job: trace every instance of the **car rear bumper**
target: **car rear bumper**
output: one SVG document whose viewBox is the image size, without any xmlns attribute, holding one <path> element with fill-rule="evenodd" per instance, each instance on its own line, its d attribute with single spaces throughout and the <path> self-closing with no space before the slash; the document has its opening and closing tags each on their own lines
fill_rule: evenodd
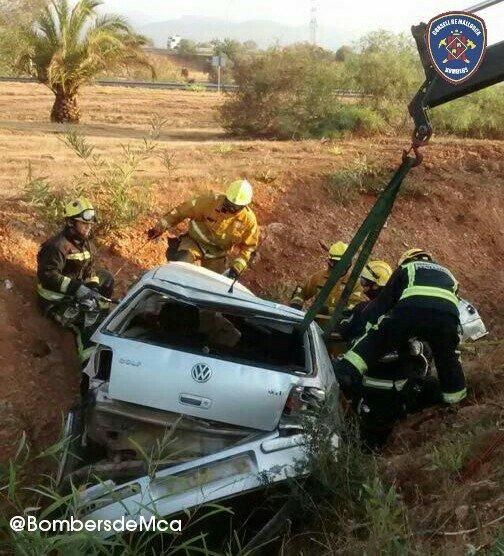
<svg viewBox="0 0 504 556">
<path fill-rule="evenodd" d="M 292 478 L 305 476 L 308 470 L 304 434 L 298 433 L 288 436 L 281 436 L 276 430 L 250 442 L 156 472 L 119 485 L 110 480 L 87 489 L 78 496 L 77 513 L 85 521 L 114 520 L 126 517 L 134 520 L 167 517 L 185 510 L 239 495 Z"/>
</svg>

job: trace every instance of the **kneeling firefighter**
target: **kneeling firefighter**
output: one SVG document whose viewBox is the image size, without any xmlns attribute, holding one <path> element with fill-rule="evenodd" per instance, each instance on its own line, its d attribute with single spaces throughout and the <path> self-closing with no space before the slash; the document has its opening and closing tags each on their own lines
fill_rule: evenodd
<svg viewBox="0 0 504 556">
<path fill-rule="evenodd" d="M 365 330 L 365 310 L 370 302 L 376 299 L 389 280 L 393 272 L 391 267 L 387 262 L 380 260 L 371 260 L 365 266 L 359 279 L 361 288 L 366 300 L 358 304 L 344 312 L 343 317 L 338 327 L 338 331 L 341 336 L 346 342 L 350 342 L 363 334 Z"/>
<path fill-rule="evenodd" d="M 328 258 L 326 267 L 311 275 L 302 286 L 297 285 L 290 299 L 290 306 L 301 310 L 306 302 L 317 296 L 325 284 L 333 267 L 340 261 L 348 247 L 346 243 L 339 241 L 330 246 L 328 253 Z M 345 288 L 348 277 L 348 269 L 347 272 L 335 285 L 331 291 L 319 315 L 317 315 L 315 320 L 323 327 L 324 327 L 334 310 Z M 359 284 L 356 284 L 350 296 L 347 307 L 351 308 L 364 300 L 363 292 Z M 337 334 L 327 342 L 327 345 L 330 355 L 335 356 L 342 352 L 342 344 Z"/>
<path fill-rule="evenodd" d="M 238 180 L 231 184 L 224 195 L 213 193 L 203 195 L 187 201 L 172 210 L 166 215 L 147 233 L 149 239 L 154 239 L 162 235 L 165 231 L 186 219 L 190 220 L 188 233 L 178 238 L 170 238 L 166 257 L 170 261 L 180 261 L 192 263 L 199 263 L 204 267 L 232 278 L 237 278 L 247 266 L 252 255 L 258 246 L 259 230 L 255 214 L 249 206 L 252 201 L 253 192 L 251 184 L 245 180 Z M 228 263 L 228 253 L 236 249 L 236 257 Z"/>
<path fill-rule="evenodd" d="M 37 271 L 38 281 L 37 294 L 42 311 L 46 315 L 65 327 L 75 331 L 80 361 L 84 366 L 94 348 L 90 339 L 96 328 L 109 311 L 108 299 L 113 295 L 114 279 L 110 272 L 103 270 L 95 272 L 93 246 L 89 239 L 93 226 L 96 222 L 96 211 L 88 199 L 81 197 L 67 204 L 64 210 L 65 226 L 58 234 L 43 243 L 37 257 L 38 266 Z"/>
<path fill-rule="evenodd" d="M 406 392 L 401 392 L 411 385 L 405 370 L 381 363 L 381 357 L 396 350 L 400 351 L 413 338 L 427 342 L 435 362 L 438 378 L 431 381 L 418 391 L 424 398 L 424 407 L 439 402 L 455 405 L 466 397 L 465 377 L 460 362 L 459 337 L 458 282 L 449 270 L 433 261 L 431 255 L 422 249 L 409 249 L 400 258 L 398 268 L 375 300 L 369 303 L 362 313 L 361 318 L 365 323 L 362 335 L 355 341 L 350 349 L 334 363 L 334 371 L 345 395 L 355 401 L 364 400 L 373 413 L 369 420 L 373 424 L 376 435 L 375 443 L 380 444 L 384 442 L 396 420 L 404 413 Z"/>
</svg>

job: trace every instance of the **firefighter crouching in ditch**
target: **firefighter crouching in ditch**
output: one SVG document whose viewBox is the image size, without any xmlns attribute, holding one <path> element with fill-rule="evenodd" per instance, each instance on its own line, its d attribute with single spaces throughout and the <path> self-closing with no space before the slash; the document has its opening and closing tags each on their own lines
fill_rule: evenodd
<svg viewBox="0 0 504 556">
<path fill-rule="evenodd" d="M 43 313 L 63 326 L 71 329 L 75 332 L 80 362 L 84 365 L 94 348 L 90 338 L 97 327 L 109 310 L 109 305 L 106 300 L 112 296 L 114 281 L 112 274 L 106 270 L 94 271 L 93 247 L 89 239 L 93 226 L 96 222 L 96 211 L 88 199 L 81 197 L 67 204 L 64 210 L 65 226 L 58 234 L 44 242 L 37 255 L 38 298 Z"/>
<path fill-rule="evenodd" d="M 426 383 L 421 394 L 424 399 L 424 407 L 440 402 L 455 404 L 463 400 L 466 395 L 465 377 L 460 363 L 459 338 L 458 282 L 449 270 L 433 261 L 431 255 L 422 249 L 410 249 L 400 257 L 398 267 L 376 299 L 368 304 L 359 316 L 362 335 L 356 339 L 350 350 L 334 362 L 334 371 L 345 395 L 354 401 L 367 400 L 374 414 L 369 416 L 369 422 L 373 424 L 375 436 L 371 441 L 379 445 L 385 440 L 398 417 L 398 400 L 402 400 L 401 390 L 410 383 L 393 365 L 379 364 L 383 356 L 408 344 L 409 339 L 416 338 L 426 341 L 430 346 L 436 367 L 438 378 Z"/>
<path fill-rule="evenodd" d="M 322 269 L 310 276 L 302 286 L 298 285 L 295 289 L 290 300 L 290 306 L 298 309 L 302 309 L 305 303 L 318 295 L 318 294 L 325 284 L 333 267 L 339 262 L 347 249 L 348 245 L 342 241 L 338 241 L 330 246 L 328 253 L 327 267 Z M 348 268 L 347 273 L 337 282 L 331 291 L 320 314 L 317 315 L 316 320 L 323 328 L 334 310 L 345 288 L 348 277 Z M 365 299 L 360 285 L 356 284 L 349 298 L 348 307 L 351 308 Z M 327 342 L 329 354 L 334 357 L 342 352 L 342 343 L 339 338 L 339 334 Z"/>
<path fill-rule="evenodd" d="M 233 279 L 241 275 L 258 245 L 259 229 L 255 214 L 249 206 L 252 201 L 253 191 L 251 184 L 245 180 L 237 180 L 230 185 L 225 194 L 208 193 L 187 201 L 173 209 L 166 215 L 151 229 L 147 233 L 149 239 L 154 239 L 162 235 L 165 231 L 186 219 L 190 220 L 188 233 L 178 238 L 170 238 L 168 242 L 167 259 L 171 261 L 181 261 L 195 264 L 200 263 L 203 267 L 225 275 Z M 236 250 L 236 256 L 228 265 L 228 255 L 231 250 Z"/>
<path fill-rule="evenodd" d="M 365 318 L 365 310 L 370 302 L 376 299 L 389 280 L 393 272 L 391 267 L 387 262 L 380 260 L 371 260 L 365 266 L 360 276 L 359 280 L 361 288 L 366 300 L 345 311 L 338 327 L 338 331 L 341 336 L 346 342 L 350 342 L 363 334 L 365 330 L 366 323 L 363 319 Z"/>
</svg>

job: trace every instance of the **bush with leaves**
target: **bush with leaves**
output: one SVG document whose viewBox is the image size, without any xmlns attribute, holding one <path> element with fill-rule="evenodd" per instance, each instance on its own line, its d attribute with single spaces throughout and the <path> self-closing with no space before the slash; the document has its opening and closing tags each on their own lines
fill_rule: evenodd
<svg viewBox="0 0 504 556">
<path fill-rule="evenodd" d="M 324 554 L 407 554 L 413 547 L 410 542 L 411 531 L 408 522 L 406 509 L 393 485 L 386 485 L 381 476 L 376 455 L 363 451 L 357 419 L 337 409 L 338 395 L 337 390 L 329 394 L 327 400 L 316 413 L 316 418 L 305 418 L 303 424 L 307 440 L 307 455 L 311 476 L 304 487 L 304 493 L 299 502 L 298 515 L 312 515 L 315 523 L 307 524 L 305 519 L 302 528 L 308 528 L 310 546 L 318 545 Z M 336 448 L 334 440 L 334 433 L 338 434 L 339 440 Z M 304 553 L 303 542 L 299 548 Z"/>
<path fill-rule="evenodd" d="M 23 33 L 22 30 L 34 24 L 35 20 L 46 3 L 46 0 L 0 0 L 0 75 L 17 75 L 19 72 L 16 67 L 17 61 L 22 50 L 25 46 Z"/>
<path fill-rule="evenodd" d="M 120 157 L 114 160 L 99 154 L 86 137 L 75 132 L 68 133 L 63 140 L 66 146 L 73 151 L 76 156 L 84 162 L 86 168 L 85 172 L 74 177 L 71 188 L 66 187 L 64 192 L 53 185 L 44 177 L 33 177 L 30 169 L 24 192 L 24 200 L 34 206 L 42 220 L 54 227 L 61 222 L 64 203 L 72 197 L 83 195 L 89 197 L 98 209 L 99 223 L 97 234 L 104 236 L 111 232 L 130 225 L 151 210 L 153 203 L 152 183 L 144 178 L 140 181 L 138 175 L 154 160 L 159 160 L 170 176 L 176 166 L 173 157 L 169 152 L 161 149 L 157 140 L 163 121 L 153 119 L 150 131 L 139 147 L 128 144 L 122 145 Z"/>
<path fill-rule="evenodd" d="M 358 156 L 341 168 L 327 175 L 325 185 L 328 192 L 337 202 L 344 205 L 349 203 L 355 201 L 360 193 L 377 193 L 382 190 L 385 185 L 390 178 L 391 174 L 387 166 L 378 160 L 370 160 L 365 156 Z"/>
<path fill-rule="evenodd" d="M 356 44 L 357 55 L 347 56 L 345 62 L 357 85 L 358 89 L 372 97 L 373 101 L 377 102 L 383 99 L 403 101 L 409 101 L 424 79 L 421 63 L 413 39 L 404 34 L 396 34 L 381 30 L 366 35 Z"/>
<path fill-rule="evenodd" d="M 253 41 L 249 41 L 241 42 L 234 39 L 226 38 L 223 40 L 216 39 L 212 41 L 213 56 L 225 56 L 226 61 L 224 67 L 221 67 L 221 83 L 228 84 L 233 82 L 233 71 L 236 63 L 243 59 L 252 57 L 257 53 L 258 49 L 257 44 Z M 218 77 L 218 69 L 212 65 L 209 67 L 209 80 L 216 84 Z"/>
<path fill-rule="evenodd" d="M 437 107 L 431 111 L 431 118 L 433 126 L 437 133 L 450 134 L 466 137 L 497 139 L 504 139 L 504 123 L 502 115 L 504 111 L 504 86 L 496 85 L 490 88 L 477 92 L 463 99 L 459 99 L 442 106 Z"/>
<path fill-rule="evenodd" d="M 336 96 L 336 91 L 343 86 L 341 70 L 330 51 L 304 44 L 282 48 L 272 48 L 253 57 L 236 60 L 234 68 L 234 79 L 239 88 L 237 92 L 229 95 L 221 110 L 222 121 L 225 128 L 233 134 L 282 139 L 322 136 L 342 128 L 341 122 L 345 112 L 345 108 Z"/>
</svg>

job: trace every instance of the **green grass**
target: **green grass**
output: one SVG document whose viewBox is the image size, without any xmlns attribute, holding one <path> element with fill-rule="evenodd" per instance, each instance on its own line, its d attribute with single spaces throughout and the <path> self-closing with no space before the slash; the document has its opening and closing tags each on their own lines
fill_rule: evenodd
<svg viewBox="0 0 504 556">
<path fill-rule="evenodd" d="M 438 470 L 446 471 L 451 474 L 460 474 L 470 453 L 472 441 L 472 435 L 464 434 L 466 435 L 458 434 L 451 437 L 445 437 L 441 443 L 434 445 L 430 453 L 431 469 Z"/>
<path fill-rule="evenodd" d="M 33 484 L 33 470 L 47 465 L 48 458 L 56 459 L 66 442 L 61 441 L 47 449 L 41 454 L 33 457 L 24 436 L 20 442 L 16 455 L 4 467 L 0 468 L 0 555 L 44 555 L 48 554 L 76 556 L 83 554 L 109 556 L 120 554 L 134 556 L 144 556 L 155 554 L 171 555 L 176 554 L 215 556 L 224 553 L 208 548 L 206 539 L 207 521 L 219 514 L 229 514 L 229 510 L 224 506 L 213 504 L 188 511 L 182 516 L 183 534 L 171 532 L 167 533 L 149 531 L 132 534 L 117 534 L 105 541 L 94 532 L 86 531 L 76 533 L 31 531 L 13 532 L 9 525 L 11 517 L 34 515 L 38 520 L 68 519 L 72 516 L 78 517 L 76 510 L 79 494 L 77 487 L 73 486 L 68 494 L 62 494 L 57 490 L 53 475 L 46 475 L 38 479 L 37 484 Z M 169 434 L 167 440 L 163 439 L 155 451 L 157 456 L 164 453 L 166 448 L 171 443 Z M 148 460 L 149 473 L 155 473 L 154 460 Z M 153 513 L 159 519 L 163 517 L 158 514 Z"/>
<path fill-rule="evenodd" d="M 439 134 L 453 134 L 459 136 L 466 137 L 496 139 L 504 139 L 504 126 L 502 116 L 504 112 L 504 88 L 501 84 L 489 88 L 431 110 L 432 122 L 435 132 Z"/>
<path fill-rule="evenodd" d="M 308 452 L 312 476 L 306 489 L 304 508 L 300 508 L 300 513 L 307 516 L 303 528 L 310 531 L 309 540 L 296 544 L 297 553 L 310 554 L 314 546 L 318 546 L 320 554 L 366 554 L 407 555 L 412 548 L 410 540 L 412 536 L 407 517 L 406 507 L 399 498 L 394 486 L 386 483 L 381 475 L 375 455 L 362 451 L 358 425 L 351 417 L 342 421 L 329 398 L 329 403 L 322 408 L 318 419 L 304 423 L 309 440 Z M 340 437 L 340 444 L 336 453 L 331 440 L 333 431 L 337 431 Z M 289 541 L 295 543 L 294 537 Z"/>
<path fill-rule="evenodd" d="M 325 185 L 328 192 L 335 201 L 343 205 L 348 204 L 356 200 L 361 193 L 377 193 L 381 191 L 388 181 L 391 175 L 387 167 L 378 161 L 369 160 L 366 156 L 362 155 L 357 157 L 353 160 L 341 168 L 331 173 L 327 176 Z"/>
</svg>

